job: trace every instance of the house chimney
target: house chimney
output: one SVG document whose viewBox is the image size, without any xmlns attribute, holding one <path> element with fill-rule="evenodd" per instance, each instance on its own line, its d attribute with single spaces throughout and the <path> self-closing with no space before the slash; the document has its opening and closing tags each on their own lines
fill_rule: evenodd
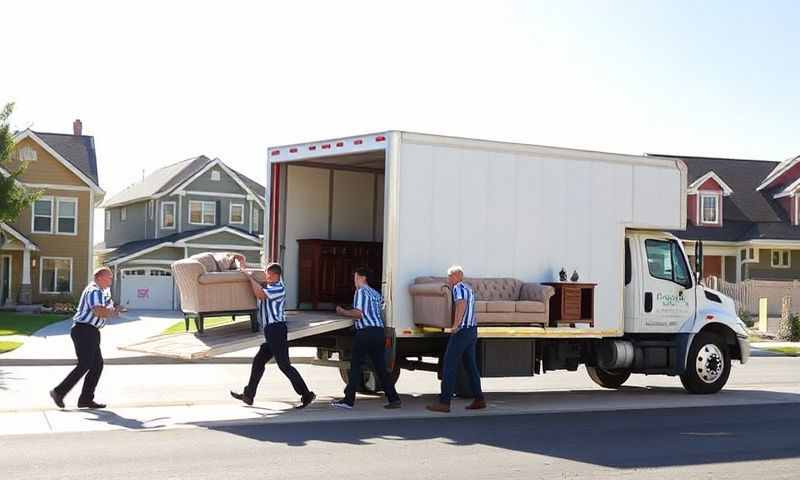
<svg viewBox="0 0 800 480">
<path fill-rule="evenodd" d="M 75 136 L 81 136 L 82 134 L 82 123 L 80 119 L 75 119 L 73 123 L 73 132 Z"/>
</svg>

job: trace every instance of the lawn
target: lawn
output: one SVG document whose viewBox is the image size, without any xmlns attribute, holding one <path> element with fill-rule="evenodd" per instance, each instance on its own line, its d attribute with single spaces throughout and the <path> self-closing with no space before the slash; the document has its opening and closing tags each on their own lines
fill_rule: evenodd
<svg viewBox="0 0 800 480">
<path fill-rule="evenodd" d="M 780 353 L 789 356 L 800 356 L 800 347 L 793 347 L 789 346 L 787 347 L 769 347 L 765 349 L 771 352 Z"/>
<path fill-rule="evenodd" d="M 0 312 L 0 336 L 7 335 L 29 335 L 46 326 L 67 318 L 64 314 L 27 314 L 12 312 Z"/>
<path fill-rule="evenodd" d="M 12 351 L 22 345 L 22 342 L 8 342 L 0 341 L 0 354 Z"/>
<path fill-rule="evenodd" d="M 232 317 L 228 316 L 224 316 L 222 317 L 206 317 L 204 320 L 204 328 L 207 330 L 222 325 L 232 323 Z M 182 333 L 185 331 L 185 325 L 184 321 L 179 321 L 163 331 L 164 334 Z M 237 322 L 245 321 L 249 322 L 249 316 L 245 315 L 237 316 Z M 190 322 L 190 327 L 189 332 L 197 332 L 193 318 Z"/>
</svg>

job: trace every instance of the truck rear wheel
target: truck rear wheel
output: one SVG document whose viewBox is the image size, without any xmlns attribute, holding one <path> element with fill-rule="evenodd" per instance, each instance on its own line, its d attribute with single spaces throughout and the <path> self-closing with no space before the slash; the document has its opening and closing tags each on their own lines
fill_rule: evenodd
<svg viewBox="0 0 800 480">
<path fill-rule="evenodd" d="M 362 379 L 361 384 L 358 388 L 358 393 L 369 395 L 376 395 L 383 390 L 383 386 L 374 371 L 371 366 L 365 366 L 362 367 Z M 400 370 L 399 366 L 395 366 L 395 369 L 389 372 L 389 376 L 392 382 L 396 383 L 400 374 Z M 349 368 L 339 368 L 341 378 L 346 385 L 349 380 Z"/>
<path fill-rule="evenodd" d="M 712 394 L 721 390 L 729 378 L 731 366 L 731 362 L 727 347 L 719 336 L 709 333 L 699 333 L 693 341 L 687 359 L 686 371 L 680 376 L 683 386 L 691 394 Z"/>
<path fill-rule="evenodd" d="M 617 389 L 623 385 L 627 381 L 631 374 L 631 371 L 627 369 L 606 370 L 599 367 L 586 367 L 590 377 L 595 383 L 604 388 L 613 389 Z"/>
</svg>

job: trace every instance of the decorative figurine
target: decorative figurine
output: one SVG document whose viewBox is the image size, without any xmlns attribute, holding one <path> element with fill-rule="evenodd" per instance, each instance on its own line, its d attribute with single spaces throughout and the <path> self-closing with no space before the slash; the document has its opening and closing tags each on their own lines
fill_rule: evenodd
<svg viewBox="0 0 800 480">
<path fill-rule="evenodd" d="M 572 275 L 570 279 L 572 282 L 576 282 L 579 280 L 579 276 L 577 272 L 577 270 L 575 270 Z"/>
<path fill-rule="evenodd" d="M 567 274 L 564 268 L 562 268 L 559 273 L 559 280 L 562 282 L 566 282 L 567 280 Z"/>
</svg>

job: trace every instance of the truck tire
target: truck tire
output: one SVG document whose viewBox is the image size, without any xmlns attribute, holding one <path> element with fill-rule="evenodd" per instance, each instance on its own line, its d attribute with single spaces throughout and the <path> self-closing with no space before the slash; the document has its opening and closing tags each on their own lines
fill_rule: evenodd
<svg viewBox="0 0 800 480">
<path fill-rule="evenodd" d="M 730 374 L 731 362 L 727 346 L 719 336 L 709 333 L 700 333 L 694 338 L 688 354 L 686 370 L 680 377 L 684 388 L 691 394 L 710 394 L 719 392 L 726 383 Z"/>
<path fill-rule="evenodd" d="M 377 395 L 384 389 L 371 366 L 364 366 L 362 369 L 362 381 L 357 391 L 362 394 L 369 395 Z M 340 368 L 339 370 L 341 379 L 346 385 L 349 380 L 349 368 Z M 400 370 L 399 366 L 395 366 L 395 369 L 389 373 L 390 379 L 396 384 L 400 374 Z"/>
<path fill-rule="evenodd" d="M 613 389 L 618 389 L 628 380 L 631 374 L 631 371 L 627 369 L 606 370 L 599 367 L 586 367 L 588 373 L 591 379 L 598 385 L 604 388 Z"/>
</svg>

